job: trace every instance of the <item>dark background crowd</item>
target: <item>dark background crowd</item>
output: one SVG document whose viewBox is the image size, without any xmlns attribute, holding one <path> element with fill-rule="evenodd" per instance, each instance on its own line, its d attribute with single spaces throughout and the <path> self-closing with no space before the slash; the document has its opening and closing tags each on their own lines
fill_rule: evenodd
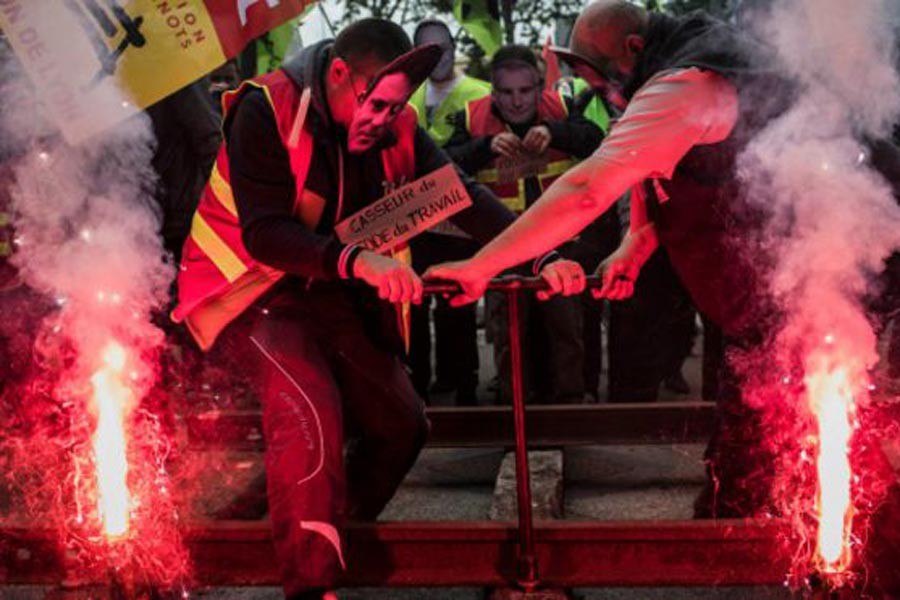
<svg viewBox="0 0 900 600">
<path fill-rule="evenodd" d="M 719 278 L 687 277 L 673 266 L 729 249 L 716 229 L 691 226 L 715 220 L 709 199 L 729 198 L 726 177 L 704 170 L 717 163 L 703 148 L 726 142 L 698 136 L 667 184 L 680 196 L 674 210 L 656 170 L 630 192 L 609 193 L 610 209 L 592 213 L 574 237 L 552 235 L 552 219 L 534 217 L 556 200 L 559 220 L 567 219 L 564 190 L 580 167 L 594 169 L 602 142 L 653 111 L 652 98 L 641 98 L 643 108 L 625 113 L 624 96 L 633 101 L 664 65 L 701 72 L 693 85 L 733 76 L 730 99 L 756 82 L 737 77 L 744 60 L 737 43 L 723 55 L 701 53 L 692 46 L 691 27 L 711 36 L 725 25 L 699 13 L 678 20 L 609 0 L 584 9 L 571 48 L 582 47 L 588 55 L 514 43 L 512 34 L 488 56 L 462 57 L 460 37 L 441 19 L 422 19 L 411 36 L 391 20 L 371 18 L 347 26 L 333 42 L 322 41 L 287 59 L 297 27 L 291 23 L 253 42 L 242 56 L 145 110 L 155 134 L 156 197 L 167 261 L 178 266 L 179 282 L 202 279 L 190 253 L 214 263 L 204 248 L 191 248 L 192 226 L 225 205 L 215 188 L 225 187 L 235 209 L 226 225 L 248 260 L 230 286 L 261 263 L 287 275 L 253 297 L 210 336 L 196 335 L 200 324 L 210 324 L 207 299 L 234 300 L 216 289 L 179 315 L 185 284 L 156 318 L 167 337 L 162 378 L 188 402 L 196 401 L 184 381 L 200 381 L 214 399 L 229 398 L 250 388 L 229 362 L 255 356 L 256 395 L 262 398 L 271 515 L 293 598 L 326 598 L 343 556 L 337 536 L 322 535 L 322 526 L 336 528 L 347 518 L 375 519 L 413 463 L 429 431 L 422 402 L 468 406 L 510 403 L 512 394 L 511 330 L 520 334 L 525 402 L 552 404 L 656 402 L 664 393 L 720 402 L 720 418 L 729 411 L 726 357 L 727 336 L 693 304 L 695 300 L 712 316 L 723 317 L 730 289 L 707 295 L 710 287 L 741 277 L 736 264 L 714 256 Z M 599 301 L 592 294 L 544 296 L 522 293 L 516 324 L 502 294 L 488 293 L 482 302 L 459 307 L 440 294 L 419 300 L 410 292 L 430 266 L 466 259 L 499 235 L 502 243 L 553 239 L 535 260 L 508 268 L 500 276 L 560 278 L 596 273 L 625 247 L 639 248 L 642 210 L 665 236 L 631 281 L 634 292 Z M 376 202 L 389 186 L 425 176 L 451 161 L 474 206 L 410 240 L 411 265 L 337 238 L 338 219 Z M 0 145 L 0 392 L 26 380 L 34 359 L 46 356 L 37 322 L 54 311 L 54 302 L 27 288 L 16 268 L 16 217 L 11 197 L 16 163 L 30 150 Z M 900 326 L 892 323 L 900 305 L 900 258 L 893 256 L 868 295 L 869 313 L 885 342 L 887 361 L 876 377 L 900 378 Z M 718 494 L 720 481 L 741 500 L 754 495 L 740 472 L 713 471 L 757 440 L 721 437 L 738 431 L 755 432 L 745 411 L 734 411 L 735 426 L 722 425 L 707 454 L 710 493 Z M 592 17 L 603 22 L 631 62 L 631 91 L 617 90 L 591 60 L 603 49 L 586 42 Z M 301 105 L 303 93 L 312 116 L 298 128 L 311 168 L 298 170 L 282 124 L 284 115 Z M 897 137 L 869 143 L 870 160 L 897 190 L 900 185 Z M 747 516 L 765 505 L 732 505 L 730 514 L 700 496 L 696 516 Z M 685 378 L 685 361 L 702 346 L 701 385 Z M 308 198 L 320 201 L 318 217 L 308 224 L 296 210 Z M 293 551 L 295 539 L 315 544 L 317 564 Z M 679 237 L 665 231 L 665 212 L 683 219 Z M 759 471 L 767 466 L 757 455 L 735 462 Z M 661 39 L 693 56 L 681 63 Z M 323 433 L 317 443 L 305 428 L 314 421 Z M 412 299 L 408 339 L 402 305 Z M 360 429 L 345 449 L 343 430 Z M 257 83 L 224 97 L 250 77 Z M 15 61 L 7 47 L 1 46 L 4 64 Z M 387 320 L 394 335 L 381 336 Z M 712 61 L 695 69 L 697 57 Z"/>
<path fill-rule="evenodd" d="M 554 179 L 596 149 L 622 110 L 604 97 L 602 86 L 580 77 L 545 49 L 508 43 L 488 61 L 463 32 L 453 33 L 442 20 L 428 19 L 416 26 L 413 43 L 438 43 L 446 56 L 410 101 L 419 114 L 419 123 L 463 170 L 493 190 L 508 207 L 519 213 L 533 203 Z M 694 308 L 662 248 L 657 250 L 642 271 L 631 298 L 619 302 L 595 301 L 586 294 L 579 298 L 555 298 L 543 303 L 526 297 L 520 325 L 523 340 L 527 401 L 537 403 L 654 402 L 663 394 L 715 401 L 722 350 L 721 331 Z M 276 69 L 297 45 L 297 22 L 290 22 L 253 42 L 241 56 L 147 109 L 158 145 L 152 163 L 159 178 L 156 196 L 162 216 L 161 234 L 171 261 L 177 264 L 197 203 L 221 144 L 221 95 L 247 79 Z M 443 297 L 429 298 L 413 311 L 412 342 L 406 359 L 416 391 L 428 402 L 464 406 L 510 402 L 508 322 L 503 295 L 490 293 L 480 305 L 452 309 Z M 31 325 L 50 309 L 50 302 L 35 302 L 10 260 L 16 248 L 10 189 L 18 149 L 3 145 L 0 166 L 0 295 L 4 308 L 0 331 L 0 387 L 26 373 L 33 343 Z M 591 273 L 617 247 L 629 224 L 629 199 L 627 195 L 585 231 L 559 250 Z M 900 301 L 899 258 L 889 260 L 878 295 L 871 304 L 880 331 L 886 333 L 887 379 L 900 378 L 900 337 L 890 325 Z M 439 227 L 413 240 L 414 269 L 421 274 L 429 265 L 472 256 L 478 246 L 453 227 Z M 495 159 L 531 153 L 550 153 L 543 173 L 526 174 L 518 180 L 498 182 Z M 186 335 L 161 315 L 158 323 L 169 332 L 175 362 L 203 363 L 213 373 L 225 357 L 201 358 Z M 705 8 L 734 19 L 740 16 L 731 4 L 676 2 L 666 8 L 677 11 Z M 684 364 L 692 354 L 702 356 L 701 384 L 692 386 L 685 377 Z M 468 112 L 480 100 L 491 119 L 472 124 Z M 2 42 L 4 61 L 15 61 L 10 49 Z M 533 275 L 527 267 L 514 274 Z"/>
</svg>

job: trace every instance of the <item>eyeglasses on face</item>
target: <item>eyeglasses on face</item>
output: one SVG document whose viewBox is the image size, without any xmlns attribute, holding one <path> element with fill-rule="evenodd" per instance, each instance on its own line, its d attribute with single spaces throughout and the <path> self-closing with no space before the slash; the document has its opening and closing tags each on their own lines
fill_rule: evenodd
<svg viewBox="0 0 900 600">
<path fill-rule="evenodd" d="M 380 99 L 376 98 L 371 100 L 371 107 L 374 113 L 378 113 L 387 110 L 392 118 L 400 114 L 407 103 L 406 101 L 395 103 L 390 103 Z M 351 73 L 350 80 L 350 84 L 356 98 L 357 105 L 361 107 L 367 101 L 377 85 L 373 85 L 373 81 L 367 81 L 363 87 L 364 91 L 360 93 Z"/>
</svg>

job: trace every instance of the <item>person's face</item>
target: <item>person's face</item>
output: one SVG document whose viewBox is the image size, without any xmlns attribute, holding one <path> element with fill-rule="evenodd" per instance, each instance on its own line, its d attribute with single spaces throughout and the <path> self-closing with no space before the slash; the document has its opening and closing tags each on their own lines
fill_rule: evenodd
<svg viewBox="0 0 900 600">
<path fill-rule="evenodd" d="M 596 70 L 590 66 L 581 62 L 575 61 L 572 67 L 573 71 L 577 77 L 585 80 L 591 88 L 597 92 L 610 104 L 620 110 L 624 110 L 628 101 L 624 98 L 622 86 L 616 82 L 611 83 L 608 78 L 603 76 Z"/>
<path fill-rule="evenodd" d="M 587 58 L 597 67 L 596 71 L 585 65 L 581 67 L 585 72 L 591 71 L 591 75 L 582 75 L 576 68 L 576 73 L 588 81 L 594 88 L 621 88 L 630 77 L 636 63 L 638 55 L 643 48 L 643 38 L 635 34 L 629 35 L 622 39 L 617 39 L 610 34 L 597 33 L 591 34 L 583 24 L 577 23 L 572 35 L 571 51 Z"/>
<path fill-rule="evenodd" d="M 368 83 L 364 77 L 351 74 L 350 81 L 355 93 L 356 104 L 347 129 L 347 140 L 348 151 L 352 153 L 362 153 L 373 147 L 387 132 L 390 126 L 405 106 L 411 93 L 409 78 L 403 73 L 392 73 L 381 78 L 372 90 L 366 94 Z"/>
<path fill-rule="evenodd" d="M 535 119 L 541 91 L 541 84 L 539 75 L 535 69 L 527 66 L 502 66 L 493 72 L 492 83 L 492 96 L 494 104 L 503 120 L 510 124 L 516 125 L 529 123 Z"/>
<path fill-rule="evenodd" d="M 450 79 L 453 75 L 454 70 L 455 48 L 453 41 L 450 37 L 448 32 L 444 27 L 436 25 L 428 25 L 419 30 L 417 38 L 417 45 L 419 46 L 431 43 L 439 45 L 443 51 L 442 57 L 429 76 L 431 80 L 440 82 Z"/>
</svg>

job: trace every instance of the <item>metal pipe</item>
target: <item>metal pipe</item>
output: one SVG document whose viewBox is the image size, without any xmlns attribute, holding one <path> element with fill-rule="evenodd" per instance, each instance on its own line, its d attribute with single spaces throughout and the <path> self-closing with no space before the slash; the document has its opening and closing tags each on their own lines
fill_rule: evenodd
<svg viewBox="0 0 900 600">
<path fill-rule="evenodd" d="M 544 278 L 538 277 L 527 277 L 512 275 L 492 279 L 487 286 L 487 290 L 502 291 L 507 292 L 513 290 L 525 289 L 537 291 L 550 289 Z M 424 294 L 458 294 L 462 292 L 460 286 L 455 282 L 449 282 L 437 280 L 429 280 L 424 283 Z M 586 289 L 592 289 L 602 287 L 602 278 L 598 276 L 588 276 L 586 280 Z"/>
<path fill-rule="evenodd" d="M 520 326 L 519 313 L 519 286 L 512 286 L 506 293 L 508 305 L 508 321 L 511 364 L 511 374 L 515 443 L 519 546 L 517 566 L 518 584 L 526 592 L 533 592 L 539 583 L 538 563 L 535 550 L 529 463 L 525 433 L 525 417 Z"/>
<path fill-rule="evenodd" d="M 549 286 L 541 277 L 506 276 L 490 281 L 487 289 L 501 291 L 506 294 L 508 306 L 508 318 L 515 445 L 519 544 L 517 562 L 517 584 L 526 592 L 533 592 L 540 583 L 538 561 L 535 548 L 529 463 L 525 430 L 525 416 L 519 308 L 519 295 L 521 290 L 546 290 Z M 460 293 L 461 289 L 457 283 L 432 281 L 425 284 L 423 293 L 430 294 L 442 293 L 447 294 Z M 588 277 L 586 284 L 588 288 L 602 286 L 602 279 L 598 277 Z"/>
</svg>

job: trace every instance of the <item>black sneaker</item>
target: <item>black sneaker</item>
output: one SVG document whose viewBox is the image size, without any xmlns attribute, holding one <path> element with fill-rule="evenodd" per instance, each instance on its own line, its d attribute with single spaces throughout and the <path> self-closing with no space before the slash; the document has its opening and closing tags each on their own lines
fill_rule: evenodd
<svg viewBox="0 0 900 600">
<path fill-rule="evenodd" d="M 664 379 L 664 385 L 665 389 L 679 395 L 685 395 L 690 394 L 691 390 L 690 386 L 680 371 Z"/>
<path fill-rule="evenodd" d="M 478 403 L 478 399 L 475 387 L 467 386 L 465 388 L 461 387 L 456 391 L 455 398 L 455 404 L 458 406 L 476 406 Z"/>
</svg>

